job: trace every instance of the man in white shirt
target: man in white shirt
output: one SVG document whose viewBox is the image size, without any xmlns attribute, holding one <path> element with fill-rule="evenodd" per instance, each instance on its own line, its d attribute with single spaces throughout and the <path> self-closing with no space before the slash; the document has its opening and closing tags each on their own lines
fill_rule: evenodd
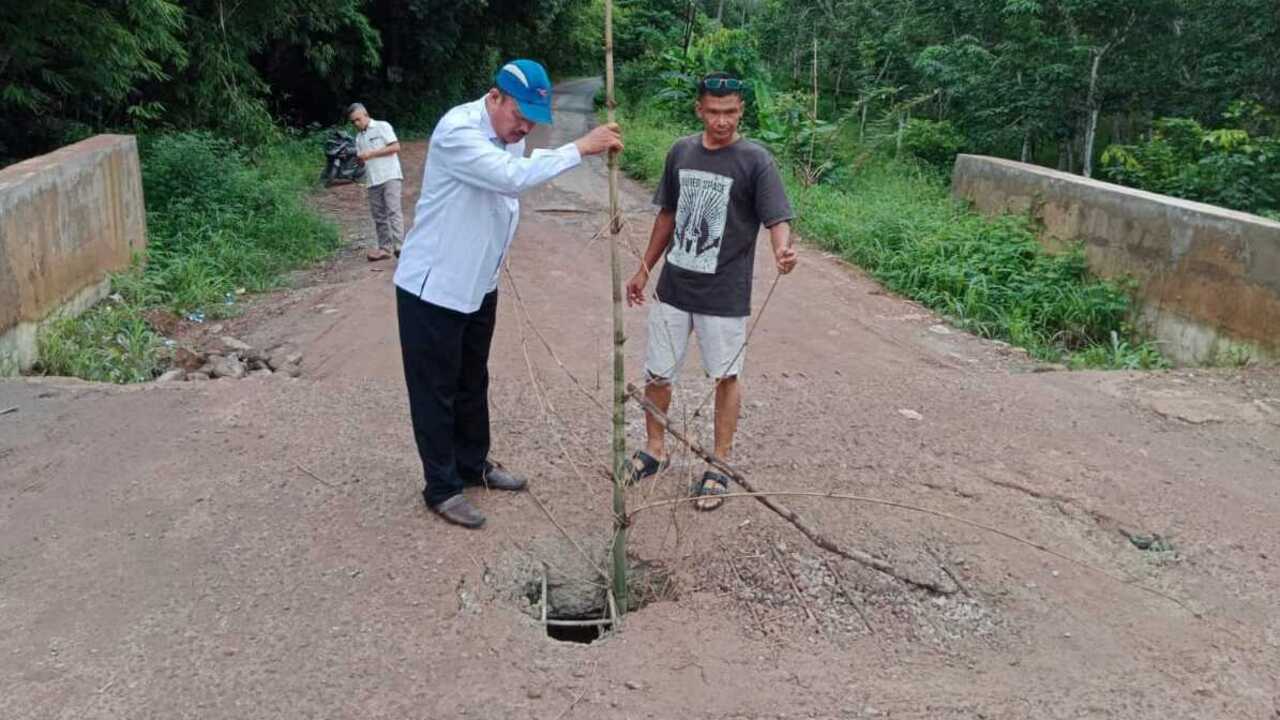
<svg viewBox="0 0 1280 720">
<path fill-rule="evenodd" d="M 403 247 L 395 277 L 400 340 L 414 434 L 427 481 L 423 496 L 428 507 L 449 522 L 472 528 L 483 526 L 485 518 L 462 493 L 464 486 L 477 485 L 506 490 L 523 490 L 525 481 L 489 461 L 488 358 L 496 317 L 498 275 L 519 220 L 519 194 L 581 164 L 582 157 L 622 149 L 621 134 L 616 125 L 599 126 L 575 142 L 550 150 L 536 150 L 526 159 L 524 138 L 537 123 L 551 123 L 552 86 L 543 66 L 531 60 L 515 60 L 503 66 L 496 75 L 495 86 L 482 98 L 453 108 L 440 120 L 431 136 L 421 193 L 415 209 L 415 221 Z"/>
<path fill-rule="evenodd" d="M 377 247 L 368 250 L 367 259 L 372 262 L 391 258 L 393 253 L 399 253 L 403 236 L 403 216 L 401 204 L 402 172 L 398 157 L 399 143 L 392 127 L 388 122 L 371 119 L 363 104 L 355 103 L 348 107 L 347 116 L 358 131 L 356 139 L 357 157 L 366 167 L 369 205 L 377 236 Z"/>
</svg>

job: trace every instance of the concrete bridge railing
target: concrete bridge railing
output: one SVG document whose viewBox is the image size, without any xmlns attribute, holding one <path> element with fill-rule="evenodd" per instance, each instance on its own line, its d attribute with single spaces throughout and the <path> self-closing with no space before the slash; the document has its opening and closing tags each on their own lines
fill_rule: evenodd
<svg viewBox="0 0 1280 720">
<path fill-rule="evenodd" d="M 109 274 L 128 268 L 133 254 L 146 248 L 146 222 L 138 152 L 132 136 L 99 135 L 40 157 L 33 158 L 0 170 L 0 376 L 27 369 L 36 362 L 38 328 L 43 322 L 61 313 L 79 313 L 109 293 Z"/>
<path fill-rule="evenodd" d="M 1103 277 L 1129 276 L 1138 282 L 1139 324 L 1160 343 L 1166 356 L 1181 364 L 1212 364 L 1247 358 L 1271 364 L 1280 363 L 1280 223 L 1257 216 L 1101 182 L 1037 166 L 983 156 L 960 155 L 953 170 L 953 193 L 987 214 L 1008 213 L 1029 214 L 1042 226 L 1041 241 L 1051 250 L 1060 249 L 1064 242 L 1083 242 L 1090 270 Z"/>
</svg>

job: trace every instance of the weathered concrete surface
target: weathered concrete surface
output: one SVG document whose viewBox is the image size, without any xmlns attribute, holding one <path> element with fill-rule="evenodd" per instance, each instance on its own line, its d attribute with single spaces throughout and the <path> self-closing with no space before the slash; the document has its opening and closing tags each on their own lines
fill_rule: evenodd
<svg viewBox="0 0 1280 720">
<path fill-rule="evenodd" d="M 1270 363 L 1280 362 L 1280 224 L 1257 216 L 1110 184 L 1027 164 L 982 156 L 960 155 L 953 171 L 953 192 L 985 213 L 1030 213 L 1043 227 L 1042 240 L 1051 250 L 1073 241 L 1083 241 L 1090 269 L 1104 277 L 1130 276 L 1137 281 L 1141 323 L 1161 344 L 1167 356 L 1179 363 L 1218 363 L 1247 358 Z"/>
<path fill-rule="evenodd" d="M 101 135 L 0 170 L 0 374 L 11 374 L 36 362 L 36 333 L 41 322 L 58 313 L 78 313 L 101 298 L 109 291 L 108 273 L 128 268 L 132 254 L 146 247 L 145 214 L 137 146 L 133 136 Z"/>
</svg>

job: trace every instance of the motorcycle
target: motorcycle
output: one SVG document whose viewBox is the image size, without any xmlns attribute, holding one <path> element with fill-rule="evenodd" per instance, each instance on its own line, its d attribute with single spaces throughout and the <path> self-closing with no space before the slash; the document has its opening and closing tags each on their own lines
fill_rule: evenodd
<svg viewBox="0 0 1280 720">
<path fill-rule="evenodd" d="M 320 176 L 326 187 L 345 181 L 359 183 L 363 181 L 367 173 L 365 165 L 358 160 L 355 139 L 349 133 L 335 129 L 327 139 L 325 145 L 326 164 Z"/>
</svg>

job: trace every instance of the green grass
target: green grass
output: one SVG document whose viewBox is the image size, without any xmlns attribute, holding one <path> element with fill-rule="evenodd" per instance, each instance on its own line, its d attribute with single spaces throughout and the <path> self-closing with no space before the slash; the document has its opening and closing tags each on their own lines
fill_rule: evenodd
<svg viewBox="0 0 1280 720">
<path fill-rule="evenodd" d="M 950 198 L 944 176 L 931 167 L 873 158 L 856 169 L 838 168 L 832 182 L 805 188 L 788 172 L 783 174 L 798 217 L 795 226 L 803 237 L 866 269 L 884 285 L 945 315 L 953 324 L 981 336 L 1011 342 L 1043 361 L 1065 362 L 1076 368 L 1154 368 L 1168 365 L 1153 344 L 1137 337 L 1129 323 L 1132 301 L 1125 287 L 1089 276 L 1081 250 L 1052 255 L 1042 249 L 1026 219 L 1010 216 L 988 220 Z M 666 149 L 685 129 L 672 126 L 656 114 L 639 109 L 624 115 L 627 141 L 622 168 L 640 181 L 655 182 L 662 170 Z"/>
<path fill-rule="evenodd" d="M 126 383 L 144 382 L 153 378 L 162 367 L 163 347 L 161 338 L 148 326 L 138 305 L 108 300 L 77 317 L 56 319 L 42 330 L 39 340 L 40 367 L 47 374 L 77 377 L 101 382 Z"/>
<path fill-rule="evenodd" d="M 120 300 L 103 303 L 79 317 L 55 321 L 42 330 L 39 340 L 40 372 L 117 383 L 146 381 L 164 368 L 166 352 L 162 339 L 149 328 L 142 314 L 147 308 L 162 308 L 181 315 L 200 313 L 208 320 L 236 313 L 238 291 L 256 292 L 274 287 L 283 272 L 328 255 L 340 244 L 338 229 L 307 206 L 304 195 L 316 184 L 322 160 L 319 138 L 291 137 L 248 153 L 230 142 L 205 133 L 191 132 L 144 137 L 141 144 L 143 181 L 148 219 L 148 250 L 131 271 L 113 277 L 113 290 Z"/>
</svg>

